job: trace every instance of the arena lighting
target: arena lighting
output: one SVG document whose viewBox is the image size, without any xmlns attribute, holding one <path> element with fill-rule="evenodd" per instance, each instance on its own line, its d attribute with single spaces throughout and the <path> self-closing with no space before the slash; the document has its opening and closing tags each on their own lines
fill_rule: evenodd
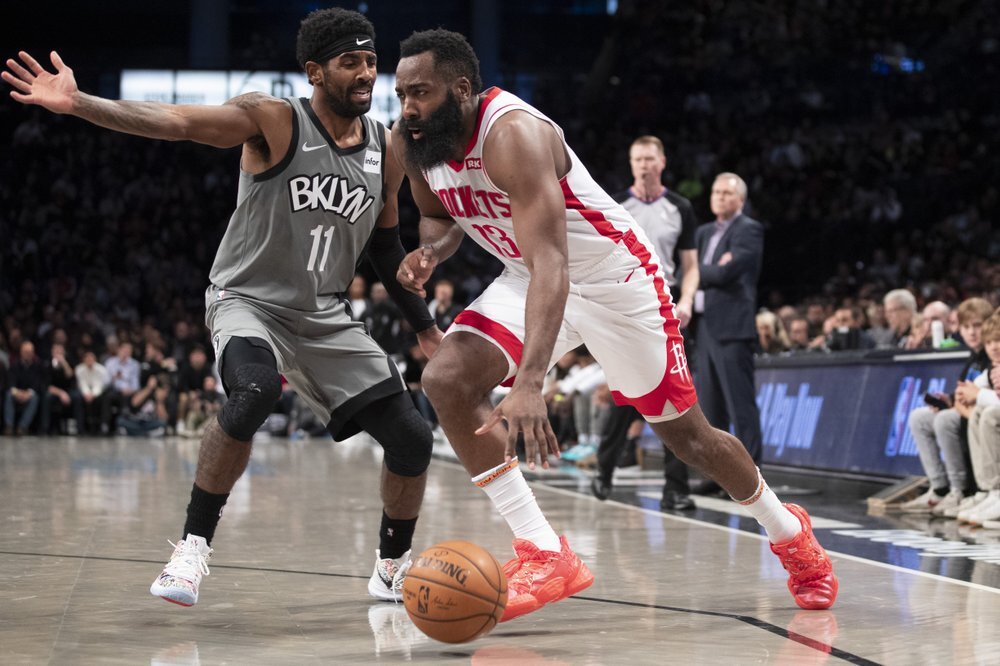
<svg viewBox="0 0 1000 666">
<path fill-rule="evenodd" d="M 120 99 L 181 104 L 197 104 L 216 105 L 240 94 L 253 91 L 263 92 L 278 97 L 310 97 L 313 91 L 304 74 L 296 72 L 227 70 L 221 71 L 189 70 L 123 70 L 120 79 Z M 395 92 L 395 75 L 390 73 L 379 73 L 373 90 L 371 111 L 369 115 L 387 125 L 398 116 L 400 108 Z"/>
</svg>

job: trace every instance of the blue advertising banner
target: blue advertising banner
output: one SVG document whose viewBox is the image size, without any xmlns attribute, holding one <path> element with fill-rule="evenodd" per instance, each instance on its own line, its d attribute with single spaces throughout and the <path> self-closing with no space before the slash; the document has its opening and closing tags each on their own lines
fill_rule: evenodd
<svg viewBox="0 0 1000 666">
<path fill-rule="evenodd" d="M 967 354 L 953 352 L 904 355 L 872 363 L 799 365 L 758 367 L 756 371 L 757 401 L 761 414 L 765 462 L 806 467 L 894 476 L 923 475 L 916 448 L 908 426 L 909 412 L 924 405 L 923 397 L 926 392 L 953 392 L 958 374 L 967 360 Z"/>
</svg>

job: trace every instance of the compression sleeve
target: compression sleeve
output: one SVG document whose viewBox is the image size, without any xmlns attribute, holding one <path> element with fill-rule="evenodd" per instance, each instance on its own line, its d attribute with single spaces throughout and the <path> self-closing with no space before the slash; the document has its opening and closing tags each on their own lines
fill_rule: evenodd
<svg viewBox="0 0 1000 666">
<path fill-rule="evenodd" d="M 399 283 L 396 276 L 398 268 L 405 256 L 405 252 L 400 240 L 398 225 L 390 228 L 375 228 L 368 249 L 369 258 L 380 280 L 414 331 L 418 333 L 435 326 L 435 321 L 428 310 L 428 306 L 420 296 L 406 290 Z"/>
</svg>

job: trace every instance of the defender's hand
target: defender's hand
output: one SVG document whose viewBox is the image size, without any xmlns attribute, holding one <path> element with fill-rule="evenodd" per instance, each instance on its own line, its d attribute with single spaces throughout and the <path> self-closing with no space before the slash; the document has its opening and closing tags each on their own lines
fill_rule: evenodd
<svg viewBox="0 0 1000 666">
<path fill-rule="evenodd" d="M 397 272 L 397 280 L 407 290 L 424 298 L 427 296 L 424 285 L 430 277 L 438 262 L 430 246 L 424 246 L 407 254 L 401 263 Z"/>
<path fill-rule="evenodd" d="M 15 88 L 9 95 L 21 103 L 38 105 L 56 113 L 63 114 L 72 113 L 75 95 L 79 92 L 73 72 L 61 59 L 55 51 L 51 51 L 50 58 L 57 73 L 53 74 L 44 69 L 31 55 L 24 51 L 20 51 L 19 56 L 24 65 L 13 59 L 5 61 L 10 71 L 5 71 L 0 74 L 5 82 Z"/>
<path fill-rule="evenodd" d="M 540 457 L 542 468 L 549 469 L 548 455 L 559 458 L 559 445 L 549 422 L 545 402 L 540 392 L 520 390 L 515 387 L 497 406 L 483 425 L 475 431 L 477 435 L 485 434 L 505 420 L 508 424 L 507 442 L 505 450 L 505 460 L 509 462 L 516 457 L 517 434 L 523 432 L 525 444 L 525 456 L 529 469 L 535 469 L 536 458 Z"/>
</svg>

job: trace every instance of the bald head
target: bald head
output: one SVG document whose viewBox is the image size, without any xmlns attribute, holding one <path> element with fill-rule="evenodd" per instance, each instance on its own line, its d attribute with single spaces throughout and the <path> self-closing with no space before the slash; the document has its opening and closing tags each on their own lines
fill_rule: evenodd
<svg viewBox="0 0 1000 666">
<path fill-rule="evenodd" d="M 941 301 L 933 301 L 925 306 L 922 312 L 922 315 L 925 321 L 940 321 L 946 324 L 951 311 L 951 308 L 945 303 Z"/>
</svg>

